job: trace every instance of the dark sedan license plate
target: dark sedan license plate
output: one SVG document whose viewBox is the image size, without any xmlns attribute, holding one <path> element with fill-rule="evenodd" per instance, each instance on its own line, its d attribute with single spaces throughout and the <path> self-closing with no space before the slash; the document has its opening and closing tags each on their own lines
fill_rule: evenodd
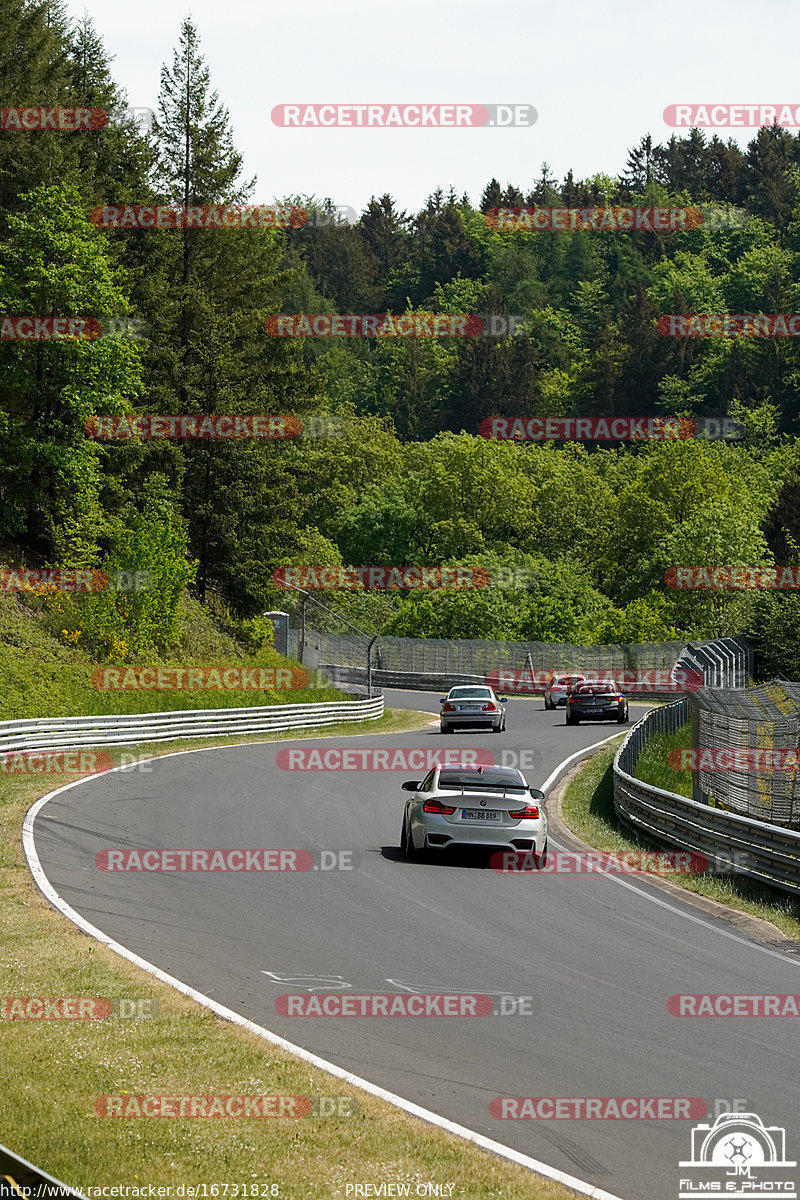
<svg viewBox="0 0 800 1200">
<path fill-rule="evenodd" d="M 462 819 L 469 820 L 499 820 L 500 814 L 498 810 L 480 810 L 462 809 Z"/>
</svg>

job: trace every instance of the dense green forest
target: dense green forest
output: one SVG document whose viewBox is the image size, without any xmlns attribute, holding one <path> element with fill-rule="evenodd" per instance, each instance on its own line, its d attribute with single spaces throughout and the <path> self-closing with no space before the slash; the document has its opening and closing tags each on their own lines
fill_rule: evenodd
<svg viewBox="0 0 800 1200">
<path fill-rule="evenodd" d="M 184 588 L 201 604 L 223 604 L 243 629 L 266 608 L 296 609 L 297 597 L 274 585 L 272 571 L 284 564 L 473 564 L 516 584 L 466 592 L 328 592 L 324 602 L 371 633 L 615 643 L 746 633 L 758 644 L 766 670 L 800 678 L 798 593 L 670 590 L 663 575 L 674 564 L 800 564 L 800 358 L 796 338 L 663 338 L 656 327 L 662 313 L 800 313 L 800 137 L 777 127 L 760 129 L 746 149 L 695 130 L 662 146 L 643 136 L 621 177 L 554 180 L 547 164 L 520 163 L 518 184 L 489 181 L 477 203 L 437 186 L 419 213 L 402 212 L 380 186 L 354 224 L 338 218 L 335 198 L 274 195 L 268 180 L 248 180 L 226 109 L 205 67 L 199 33 L 188 20 L 176 32 L 174 59 L 163 67 L 155 123 L 147 132 L 131 119 L 79 132 L 0 131 L 0 315 L 134 320 L 128 337 L 1 342 L 0 364 L 0 560 L 4 564 L 148 569 L 158 584 L 145 598 L 103 595 L 76 606 L 64 636 L 102 656 L 133 659 L 166 645 L 176 628 Z M 127 104 L 89 18 L 73 24 L 58 4 L 0 0 L 0 62 L 6 105 L 34 103 L 121 111 Z M 479 436 L 480 421 L 491 416 L 733 417 L 744 432 L 739 441 L 683 440 L 614 445 L 498 442 Z M 336 436 L 280 439 L 102 441 L 86 435 L 85 423 L 96 414 L 333 414 Z M 513 314 L 515 333 L 508 337 L 311 339 L 269 336 L 264 323 L 275 313 L 410 313 Z M 487 214 L 496 207 L 621 205 L 696 206 L 718 219 L 678 232 L 526 231 L 497 229 Z M 309 222 L 289 229 L 99 229 L 89 219 L 96 205 L 276 203 L 304 206 Z"/>
</svg>

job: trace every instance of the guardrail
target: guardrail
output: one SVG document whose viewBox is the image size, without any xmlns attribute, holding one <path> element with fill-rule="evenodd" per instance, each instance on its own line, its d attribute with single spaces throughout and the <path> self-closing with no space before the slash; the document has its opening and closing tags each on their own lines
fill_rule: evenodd
<svg viewBox="0 0 800 1200">
<path fill-rule="evenodd" d="M 619 819 L 630 830 L 662 844 L 700 852 L 708 858 L 715 870 L 745 875 L 794 895 L 800 894 L 800 833 L 760 821 L 726 812 L 656 787 L 634 778 L 633 773 L 645 743 L 652 734 L 674 732 L 689 719 L 689 698 L 684 698 L 676 703 L 650 712 L 631 729 L 616 754 L 613 763 L 614 806 Z"/>
<path fill-rule="evenodd" d="M 54 750 L 84 746 L 128 745 L 144 742 L 164 741 L 187 737 L 215 737 L 316 727 L 354 721 L 377 720 L 384 712 L 383 695 L 371 699 L 245 708 L 184 710 L 161 713 L 52 718 L 0 722 L 0 753 L 30 750 Z"/>
</svg>

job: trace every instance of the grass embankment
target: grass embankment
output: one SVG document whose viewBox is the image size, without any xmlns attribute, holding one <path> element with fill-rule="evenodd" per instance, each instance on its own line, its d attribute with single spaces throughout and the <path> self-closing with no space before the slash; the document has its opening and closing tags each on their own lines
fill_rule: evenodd
<svg viewBox="0 0 800 1200">
<path fill-rule="evenodd" d="M 307 687 L 294 686 L 303 679 L 296 664 L 278 655 L 269 645 L 252 653 L 211 619 L 206 611 L 186 595 L 182 598 L 180 631 L 174 645 L 164 654 L 128 661 L 96 662 L 78 645 L 66 644 L 59 630 L 58 614 L 51 612 L 37 600 L 0 594 L 0 720 L 80 715 L 98 715 L 318 702 L 343 698 L 342 693 L 322 679 L 323 687 L 312 676 Z M 129 674 L 126 687 L 96 687 L 92 678 L 98 668 L 117 671 L 124 684 L 126 671 L 139 672 L 147 668 L 172 672 L 172 687 L 158 688 L 130 686 L 136 682 Z M 252 673 L 249 686 L 228 689 L 218 683 L 209 688 L 196 686 L 198 674 L 190 690 L 174 686 L 189 681 L 188 670 L 223 673 L 231 668 Z M 255 689 L 251 683 L 274 680 L 280 686 Z M 258 676 L 260 668 L 271 674 Z M 183 669 L 183 678 L 173 673 Z M 286 674 L 293 669 L 291 680 Z"/>
<path fill-rule="evenodd" d="M 692 799 L 692 772 L 670 766 L 668 757 L 671 751 L 691 748 L 691 725 L 687 723 L 673 734 L 657 734 L 647 741 L 637 763 L 636 777 L 649 784 Z"/>
<path fill-rule="evenodd" d="M 568 785 L 562 800 L 562 817 L 567 827 L 589 845 L 600 850 L 617 853 L 652 846 L 625 831 L 616 818 L 613 803 L 612 761 L 620 741 L 616 742 L 591 757 Z M 718 902 L 728 907 L 769 921 L 788 937 L 800 941 L 800 901 L 742 876 L 671 874 L 666 877 L 673 883 L 691 892 Z M 686 745 L 688 735 L 685 728 L 673 735 L 654 738 L 639 761 L 638 777 L 656 786 L 691 796 L 691 778 L 689 773 L 673 771 L 668 765 L 666 756 L 669 749 Z M 682 775 L 689 775 L 687 793 L 686 782 Z"/>
</svg>

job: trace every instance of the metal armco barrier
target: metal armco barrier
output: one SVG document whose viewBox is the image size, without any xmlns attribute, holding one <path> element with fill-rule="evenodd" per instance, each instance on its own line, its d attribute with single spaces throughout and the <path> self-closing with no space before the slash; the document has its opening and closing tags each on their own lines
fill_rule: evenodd
<svg viewBox="0 0 800 1200">
<path fill-rule="evenodd" d="M 674 732 L 689 720 L 690 700 L 685 698 L 674 704 L 650 711 L 629 733 L 615 755 L 613 766 L 614 805 L 619 820 L 632 831 L 667 846 L 699 851 L 709 859 L 716 869 L 749 876 L 794 895 L 800 894 L 800 833 L 717 809 L 660 789 L 634 778 L 633 772 L 646 741 L 655 734 Z"/>
<path fill-rule="evenodd" d="M 54 718 L 0 722 L 0 754 L 17 751 L 70 749 L 83 746 L 127 745 L 189 737 L 213 737 L 317 727 L 345 722 L 377 720 L 384 713 L 383 695 L 371 699 L 245 708 L 186 710 L 160 713 Z"/>
</svg>

